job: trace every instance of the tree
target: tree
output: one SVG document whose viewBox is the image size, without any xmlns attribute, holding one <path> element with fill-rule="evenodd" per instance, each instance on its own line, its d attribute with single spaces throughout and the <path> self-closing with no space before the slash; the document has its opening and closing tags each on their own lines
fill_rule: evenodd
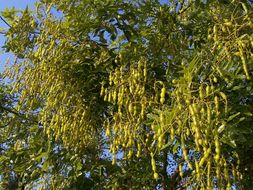
<svg viewBox="0 0 253 190">
<path fill-rule="evenodd" d="M 83 186 L 93 188 L 135 189 L 146 188 L 181 189 L 189 188 L 194 189 L 232 189 L 232 185 L 239 189 L 251 188 L 253 164 L 250 158 L 252 150 L 252 63 L 252 29 L 252 3 L 248 1 L 185 1 L 172 1 L 166 4 L 156 1 L 86 1 L 82 0 L 44 1 L 40 0 L 37 6 L 37 12 L 33 14 L 27 9 L 19 15 L 3 13 L 11 27 L 6 34 L 7 39 L 5 49 L 14 53 L 20 60 L 5 72 L 13 80 L 14 92 L 19 94 L 19 102 L 15 105 L 18 112 L 34 116 L 48 139 L 49 144 L 56 142 L 53 167 L 60 161 L 61 166 L 76 165 L 74 174 L 62 173 L 62 177 L 72 175 L 76 188 Z M 102 156 L 108 146 L 112 155 L 112 165 Z M 63 188 L 56 179 L 55 187 Z M 101 169 L 100 175 L 96 175 L 97 168 Z M 89 186 L 85 180 L 86 176 L 90 181 Z M 145 171 L 144 176 L 141 171 L 134 175 L 138 170 Z M 63 155 L 63 160 L 58 158 Z"/>
</svg>

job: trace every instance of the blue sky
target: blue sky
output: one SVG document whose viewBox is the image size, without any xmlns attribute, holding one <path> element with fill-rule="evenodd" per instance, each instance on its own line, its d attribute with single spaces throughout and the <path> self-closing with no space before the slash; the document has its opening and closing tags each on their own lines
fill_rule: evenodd
<svg viewBox="0 0 253 190">
<path fill-rule="evenodd" d="M 26 8 L 27 5 L 32 8 L 34 8 L 34 3 L 37 1 L 35 0 L 0 0 L 0 12 L 4 10 L 5 10 L 6 7 L 10 8 L 14 7 L 19 10 Z M 0 55 L 0 72 L 2 71 L 6 61 L 9 56 L 10 58 L 10 54 L 7 55 L 2 53 L 2 49 L 1 48 Z M 1 33 L 0 35 L 0 47 L 2 47 L 4 42 L 4 37 Z M 0 19 L 0 28 L 5 28 L 7 27 Z"/>
</svg>

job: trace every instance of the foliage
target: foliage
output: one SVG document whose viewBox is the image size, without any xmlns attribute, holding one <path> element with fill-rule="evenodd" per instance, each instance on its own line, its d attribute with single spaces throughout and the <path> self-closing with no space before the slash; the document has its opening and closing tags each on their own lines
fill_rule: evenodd
<svg viewBox="0 0 253 190">
<path fill-rule="evenodd" d="M 26 115 L 26 121 L 6 116 L 5 122 L 11 119 L 13 123 L 9 123 L 7 128 L 19 134 L 14 126 L 18 123 L 24 131 L 30 131 L 19 138 L 26 140 L 24 144 L 32 147 L 36 144 L 31 153 L 24 149 L 22 154 L 28 155 L 37 152 L 41 161 L 31 162 L 35 168 L 29 168 L 31 172 L 37 171 L 40 176 L 56 176 L 48 183 L 49 187 L 58 189 L 67 188 L 101 188 L 124 189 L 156 188 L 171 189 L 182 188 L 199 189 L 232 189 L 232 185 L 240 189 L 252 186 L 253 163 L 250 159 L 253 144 L 252 111 L 253 31 L 253 10 L 251 1 L 199 1 L 172 1 L 166 4 L 156 1 L 109 0 L 105 1 L 77 0 L 41 1 L 37 5 L 37 11 L 33 14 L 27 9 L 19 16 L 8 16 L 11 27 L 6 34 L 7 39 L 4 49 L 11 51 L 18 57 L 18 61 L 7 69 L 5 74 L 13 80 L 13 92 L 18 98 L 18 102 L 13 105 L 19 116 Z M 41 169 L 34 169 L 44 163 L 48 164 L 48 169 L 43 175 Z M 108 146 L 112 155 L 112 163 L 109 156 L 103 156 L 107 151 Z M 12 144 L 5 153 L 14 149 Z M 14 173 L 25 172 L 23 168 Z M 34 142 L 26 142 L 30 137 Z M 16 138 L 12 141 L 19 142 Z"/>
</svg>

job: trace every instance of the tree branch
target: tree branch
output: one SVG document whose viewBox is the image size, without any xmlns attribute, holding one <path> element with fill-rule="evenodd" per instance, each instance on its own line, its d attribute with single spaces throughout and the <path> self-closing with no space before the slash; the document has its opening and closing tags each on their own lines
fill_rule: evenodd
<svg viewBox="0 0 253 190">
<path fill-rule="evenodd" d="M 32 119 L 28 119 L 24 114 L 19 113 L 16 111 L 9 108 L 5 107 L 0 104 L 0 109 L 1 109 L 8 112 L 13 114 L 21 118 L 28 120 L 37 124 L 42 125 L 37 121 Z"/>
<path fill-rule="evenodd" d="M 0 14 L 0 18 L 8 27 L 12 27 L 11 26 Z"/>
</svg>

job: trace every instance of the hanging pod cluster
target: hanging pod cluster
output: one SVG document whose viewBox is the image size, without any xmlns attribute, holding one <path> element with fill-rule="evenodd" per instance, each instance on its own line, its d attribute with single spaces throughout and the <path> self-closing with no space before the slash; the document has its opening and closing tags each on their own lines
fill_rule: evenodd
<svg viewBox="0 0 253 190">
<path fill-rule="evenodd" d="M 89 94 L 84 95 L 82 91 L 82 81 L 74 77 L 76 70 L 82 62 L 83 58 L 85 52 L 80 52 L 78 48 L 74 49 L 70 41 L 68 41 L 64 35 L 68 35 L 64 27 L 63 23 L 59 23 L 49 18 L 44 21 L 43 29 L 36 39 L 35 45 L 37 51 L 31 52 L 26 56 L 33 62 L 24 61 L 14 65 L 10 68 L 9 73 L 12 73 L 14 84 L 13 92 L 21 93 L 20 96 L 20 101 L 17 105 L 17 110 L 23 112 L 27 112 L 28 107 L 31 112 L 38 112 L 38 122 L 43 125 L 45 132 L 49 136 L 54 136 L 56 140 L 62 140 L 64 144 L 67 148 L 75 148 L 79 149 L 86 147 L 95 140 L 97 129 L 97 120 L 93 118 L 94 114 L 93 113 L 94 106 L 92 101 Z M 74 51 L 76 52 L 75 57 L 70 53 Z M 89 50 L 87 50 L 87 56 L 89 56 Z"/>
<path fill-rule="evenodd" d="M 175 89 L 172 93 L 173 100 L 171 112 L 176 110 L 176 115 L 171 121 L 171 123 L 166 123 L 165 125 L 173 129 L 175 136 L 178 137 L 182 151 L 182 155 L 189 169 L 193 171 L 196 181 L 198 181 L 198 185 L 204 189 L 213 189 L 218 183 L 220 187 L 226 187 L 230 190 L 233 182 L 240 177 L 240 175 L 233 164 L 226 161 L 229 159 L 234 159 L 236 164 L 237 158 L 222 152 L 221 146 L 222 148 L 221 134 L 220 136 L 221 129 L 226 127 L 226 123 L 224 119 L 227 113 L 228 102 L 226 94 L 223 92 L 214 84 L 218 82 L 217 77 L 210 75 L 207 81 L 197 82 L 193 81 L 193 77 L 197 74 L 199 60 L 195 58 L 192 62 L 196 62 L 195 67 L 188 66 L 188 68 L 193 68 L 193 71 L 185 69 L 184 75 L 175 82 Z"/>
<path fill-rule="evenodd" d="M 142 151 L 148 151 L 150 155 L 152 168 L 154 172 L 154 178 L 158 179 L 158 174 L 156 170 L 155 155 L 156 149 L 154 145 L 157 145 L 161 149 L 164 144 L 165 138 L 165 124 L 158 128 L 155 123 L 151 124 L 147 122 L 147 116 L 151 109 L 162 107 L 165 102 L 166 89 L 164 84 L 160 81 L 156 81 L 153 77 L 152 73 L 147 71 L 151 70 L 148 66 L 146 59 L 142 57 L 137 61 L 127 61 L 122 53 L 121 53 L 116 57 L 118 66 L 108 74 L 108 81 L 102 81 L 100 95 L 108 102 L 112 104 L 111 117 L 107 118 L 104 124 L 105 130 L 105 134 L 109 140 L 110 146 L 110 150 L 113 154 L 113 163 L 115 163 L 116 155 L 118 151 L 123 150 L 125 159 L 129 159 L 134 156 L 139 157 L 146 155 Z M 158 119 L 163 123 L 165 122 L 165 115 L 161 114 Z"/>
<path fill-rule="evenodd" d="M 240 62 L 241 68 L 243 69 L 246 79 L 250 80 L 252 76 L 251 76 L 249 68 L 252 67 L 252 63 L 253 55 L 252 48 L 253 50 L 253 24 L 252 19 L 253 21 L 252 11 L 247 9 L 246 4 L 239 2 L 237 6 L 234 10 L 233 13 L 228 16 L 223 18 L 222 20 L 218 18 L 214 14 L 215 23 L 213 27 L 209 29 L 208 39 L 213 42 L 212 52 L 219 52 L 217 58 L 217 64 L 223 61 L 227 61 L 228 62 L 224 70 L 228 70 L 234 67 L 234 65 L 237 61 Z M 223 72 L 217 68 L 217 71 L 222 79 L 225 77 Z"/>
<path fill-rule="evenodd" d="M 147 67 L 145 59 L 143 58 L 136 62 L 132 62 L 128 67 L 123 55 L 120 53 L 118 57 L 116 58 L 117 60 L 118 67 L 114 70 L 109 73 L 109 78 L 107 82 L 102 82 L 101 91 L 100 95 L 107 101 L 114 105 L 115 105 L 115 109 L 111 111 L 111 118 L 107 118 L 105 122 L 106 136 L 110 138 L 111 142 L 111 146 L 110 151 L 115 155 L 119 149 L 123 149 L 126 157 L 130 159 L 134 153 L 138 158 L 141 154 L 141 146 L 142 148 L 141 136 L 143 133 L 144 128 L 143 123 L 145 116 L 147 108 L 149 105 L 149 98 L 145 90 L 146 86 L 147 76 Z"/>
</svg>

